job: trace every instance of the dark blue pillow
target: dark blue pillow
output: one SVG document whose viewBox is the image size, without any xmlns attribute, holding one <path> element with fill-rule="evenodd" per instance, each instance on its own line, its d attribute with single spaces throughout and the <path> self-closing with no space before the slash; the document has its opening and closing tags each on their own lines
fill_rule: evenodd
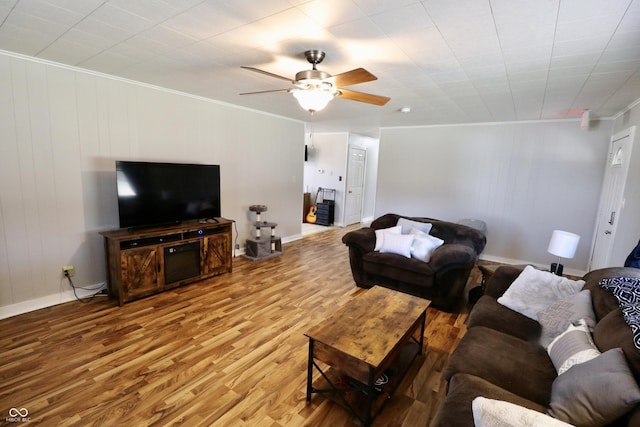
<svg viewBox="0 0 640 427">
<path fill-rule="evenodd" d="M 631 328 L 633 335 L 634 343 L 637 349 L 640 350 L 640 279 L 627 277 L 616 277 L 618 278 L 602 279 L 599 283 L 600 287 L 609 291 L 618 299 L 619 306 L 622 312 L 625 321 Z"/>
<path fill-rule="evenodd" d="M 629 267 L 640 268 L 640 240 L 637 245 L 631 252 L 627 258 L 624 265 L 625 267 Z"/>
</svg>

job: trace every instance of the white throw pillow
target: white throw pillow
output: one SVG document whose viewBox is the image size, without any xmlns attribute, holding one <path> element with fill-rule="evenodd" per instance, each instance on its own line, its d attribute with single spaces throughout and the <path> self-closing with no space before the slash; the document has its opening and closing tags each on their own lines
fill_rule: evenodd
<svg viewBox="0 0 640 427">
<path fill-rule="evenodd" d="M 577 293 L 581 290 L 585 282 L 582 280 L 574 281 L 564 277 L 555 275 L 546 271 L 541 271 L 529 265 L 528 265 L 505 292 L 497 301 L 501 304 L 534 320 L 538 320 L 537 314 L 542 311 L 555 302 Z"/>
<path fill-rule="evenodd" d="M 572 425 L 547 415 L 509 402 L 491 399 L 479 396 L 472 401 L 472 409 L 475 427 L 567 427 Z"/>
<path fill-rule="evenodd" d="M 429 233 L 432 227 L 432 223 L 428 223 L 411 220 L 404 218 L 399 218 L 397 224 L 402 227 L 401 234 L 409 234 L 411 229 L 414 228 L 424 232 L 425 233 Z"/>
<path fill-rule="evenodd" d="M 433 251 L 444 244 L 444 240 L 438 238 L 430 235 L 416 228 L 412 228 L 409 232 L 409 234 L 414 236 L 413 242 L 411 248 L 411 256 L 416 259 L 426 262 L 429 262 L 431 256 Z"/>
<path fill-rule="evenodd" d="M 392 234 L 385 234 L 382 247 L 380 250 L 381 253 L 391 253 L 401 255 L 407 258 L 411 258 L 411 246 L 413 242 L 414 237 L 412 235 Z"/>
<path fill-rule="evenodd" d="M 376 240 L 374 251 L 380 251 L 384 241 L 384 236 L 386 233 L 395 234 L 401 234 L 402 227 L 398 225 L 384 229 L 375 230 Z"/>
</svg>

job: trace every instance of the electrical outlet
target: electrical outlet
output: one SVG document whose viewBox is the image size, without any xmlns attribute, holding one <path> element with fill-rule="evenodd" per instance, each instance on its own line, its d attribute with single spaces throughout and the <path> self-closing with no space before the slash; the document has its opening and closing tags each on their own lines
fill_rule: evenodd
<svg viewBox="0 0 640 427">
<path fill-rule="evenodd" d="M 236 250 L 240 249 L 240 244 L 235 244 L 235 248 Z"/>
<path fill-rule="evenodd" d="M 63 273 L 65 277 L 73 277 L 75 274 L 75 270 L 74 266 L 68 265 L 64 266 L 63 267 Z"/>
</svg>

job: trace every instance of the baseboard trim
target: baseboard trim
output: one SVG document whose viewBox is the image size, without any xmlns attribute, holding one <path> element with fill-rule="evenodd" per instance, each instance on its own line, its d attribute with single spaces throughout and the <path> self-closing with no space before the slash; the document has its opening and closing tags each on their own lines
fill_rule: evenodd
<svg viewBox="0 0 640 427">
<path fill-rule="evenodd" d="M 302 239 L 303 238 L 302 234 L 298 234 L 294 235 L 285 237 L 282 238 L 282 242 L 283 244 L 298 240 Z"/>
<path fill-rule="evenodd" d="M 0 307 L 0 319 L 11 317 L 68 302 L 75 301 L 76 297 L 71 289 L 60 292 L 60 293 L 37 298 L 9 305 Z M 85 298 L 94 294 L 107 286 L 103 285 L 103 287 L 94 290 L 76 289 L 79 298 Z M 99 285 L 97 284 L 91 287 L 99 287 Z"/>
</svg>

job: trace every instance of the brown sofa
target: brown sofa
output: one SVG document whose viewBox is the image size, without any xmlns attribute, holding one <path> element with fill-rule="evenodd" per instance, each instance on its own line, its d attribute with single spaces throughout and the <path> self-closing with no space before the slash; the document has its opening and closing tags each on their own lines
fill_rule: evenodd
<svg viewBox="0 0 640 427">
<path fill-rule="evenodd" d="M 486 238 L 481 232 L 468 226 L 427 218 L 408 217 L 396 214 L 385 214 L 372 222 L 370 226 L 355 230 L 344 235 L 342 240 L 349 248 L 350 263 L 353 276 L 357 286 L 367 288 L 378 285 L 429 299 L 434 307 L 446 310 L 455 310 L 464 300 L 464 290 L 470 273 L 479 255 L 485 247 Z M 375 230 L 394 227 L 400 218 L 432 224 L 431 235 L 444 240 L 444 244 L 433 252 L 428 263 L 412 258 L 407 258 L 397 254 L 374 251 L 376 240 Z"/>
<path fill-rule="evenodd" d="M 504 307 L 497 300 L 520 274 L 524 266 L 504 266 L 499 268 L 487 283 L 485 295 L 480 298 L 469 315 L 467 332 L 451 356 L 443 374 L 448 383 L 447 395 L 431 427 L 474 426 L 472 402 L 478 396 L 511 402 L 546 414 L 551 401 L 552 386 L 558 375 L 547 352 L 540 343 L 541 325 L 530 318 Z M 634 345 L 631 328 L 626 324 L 616 298 L 613 294 L 599 286 L 600 279 L 619 277 L 640 278 L 640 269 L 620 267 L 596 270 L 584 275 L 584 288 L 590 291 L 596 324 L 593 330 L 593 341 L 602 353 L 620 347 L 637 383 L 640 379 L 640 353 Z M 612 424 L 616 426 L 640 426 L 640 407 L 637 406 Z M 564 375 L 577 367 L 572 367 Z"/>
</svg>

